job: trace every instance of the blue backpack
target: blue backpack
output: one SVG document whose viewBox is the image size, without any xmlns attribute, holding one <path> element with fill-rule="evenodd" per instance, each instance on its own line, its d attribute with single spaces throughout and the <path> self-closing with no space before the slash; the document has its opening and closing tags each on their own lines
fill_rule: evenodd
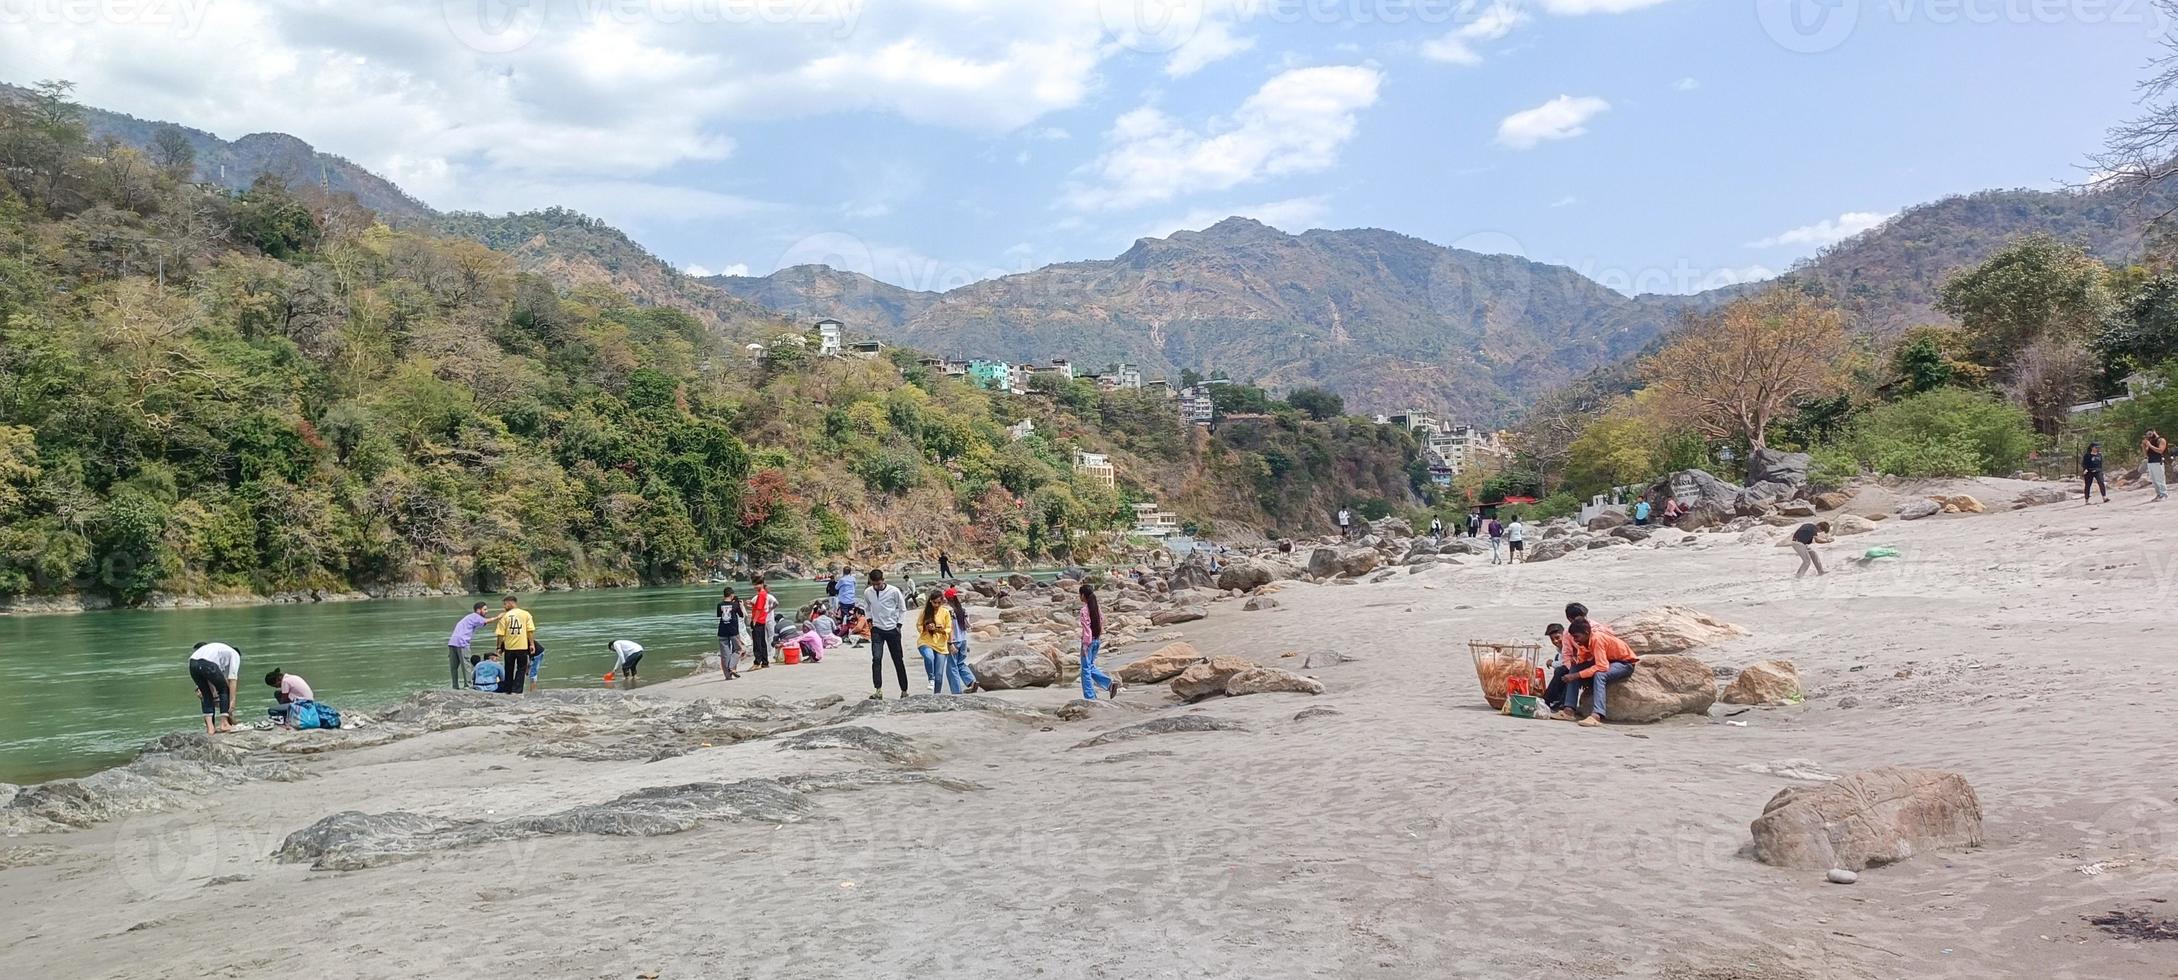
<svg viewBox="0 0 2178 980">
<path fill-rule="evenodd" d="M 297 730 L 320 729 L 338 729 L 341 724 L 339 712 L 331 706 L 321 704 L 314 701 L 298 701 L 290 707 L 290 717 L 293 725 Z"/>
</svg>

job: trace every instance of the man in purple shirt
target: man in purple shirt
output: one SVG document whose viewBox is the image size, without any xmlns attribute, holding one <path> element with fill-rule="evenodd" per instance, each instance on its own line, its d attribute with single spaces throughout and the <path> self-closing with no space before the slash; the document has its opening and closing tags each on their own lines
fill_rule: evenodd
<svg viewBox="0 0 2178 980">
<path fill-rule="evenodd" d="M 458 622 L 449 639 L 449 661 L 453 689 L 462 689 L 469 674 L 468 657 L 473 634 L 477 628 L 492 623 L 496 617 L 488 617 L 484 614 L 488 604 L 478 601 L 472 608 L 472 612 Z"/>
</svg>

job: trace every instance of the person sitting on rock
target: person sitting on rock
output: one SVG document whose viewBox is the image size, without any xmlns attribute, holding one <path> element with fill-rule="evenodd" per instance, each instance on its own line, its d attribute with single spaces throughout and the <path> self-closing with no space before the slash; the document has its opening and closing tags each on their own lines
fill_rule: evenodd
<svg viewBox="0 0 2178 980">
<path fill-rule="evenodd" d="M 1577 706 L 1578 692 L 1570 689 L 1569 679 L 1572 673 L 1570 654 L 1562 652 L 1551 666 L 1550 675 L 1542 695 L 1545 704 L 1556 718 L 1561 715 L 1570 716 L 1570 712 Z M 1564 625 L 1555 622 L 1546 626 L 1545 639 L 1551 646 L 1562 651 L 1570 645 Z M 1575 704 L 1568 704 L 1567 699 L 1569 692 Z"/>
<path fill-rule="evenodd" d="M 1583 727 L 1598 727 L 1607 720 L 1606 693 L 1608 683 L 1631 677 L 1639 660 L 1625 640 L 1595 629 L 1585 617 L 1571 623 L 1566 631 L 1574 646 L 1573 675 L 1564 698 L 1569 706 L 1552 716 L 1559 720 L 1573 720 L 1579 687 L 1586 684 L 1590 691 L 1591 714 L 1578 722 Z"/>
</svg>

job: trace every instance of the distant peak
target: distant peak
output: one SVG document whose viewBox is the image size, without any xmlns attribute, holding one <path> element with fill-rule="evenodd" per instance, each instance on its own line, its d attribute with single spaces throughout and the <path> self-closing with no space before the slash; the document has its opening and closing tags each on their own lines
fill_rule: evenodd
<svg viewBox="0 0 2178 980">
<path fill-rule="evenodd" d="M 1255 219 L 1237 215 L 1228 217 L 1204 229 L 1203 233 L 1209 235 L 1223 235 L 1250 234 L 1265 231 L 1275 231 L 1267 225 Z"/>
</svg>

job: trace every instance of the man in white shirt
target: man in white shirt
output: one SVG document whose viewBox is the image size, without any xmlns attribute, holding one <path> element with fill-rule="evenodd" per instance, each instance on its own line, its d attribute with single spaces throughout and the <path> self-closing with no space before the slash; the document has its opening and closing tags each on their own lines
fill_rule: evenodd
<svg viewBox="0 0 2178 980">
<path fill-rule="evenodd" d="M 607 677 L 624 673 L 631 682 L 638 676 L 638 666 L 645 649 L 640 645 L 632 641 L 621 639 L 612 641 L 609 645 L 609 649 L 615 656 L 614 664 Z"/>
<path fill-rule="evenodd" d="M 1337 520 L 1342 540 L 1351 536 L 1351 515 L 1349 511 L 1343 508 L 1338 511 Z"/>
<path fill-rule="evenodd" d="M 1516 515 L 1513 520 L 1506 528 L 1506 538 L 1509 545 L 1510 555 L 1509 562 L 1518 563 L 1524 561 L 1524 543 L 1526 531 L 1526 526 Z"/>
<path fill-rule="evenodd" d="M 199 642 L 194 648 L 188 662 L 189 671 L 200 697 L 201 710 L 208 735 L 235 731 L 233 707 L 236 696 L 241 657 L 235 648 L 227 644 L 215 642 Z M 225 724 L 215 728 L 215 715 L 225 715 Z"/>
<path fill-rule="evenodd" d="M 908 684 L 904 658 L 902 628 L 907 616 L 907 601 L 899 588 L 888 584 L 881 569 L 872 569 L 869 574 L 866 599 L 871 628 L 873 692 L 870 700 L 883 700 L 883 654 L 889 648 L 902 699 L 908 696 Z"/>
</svg>

